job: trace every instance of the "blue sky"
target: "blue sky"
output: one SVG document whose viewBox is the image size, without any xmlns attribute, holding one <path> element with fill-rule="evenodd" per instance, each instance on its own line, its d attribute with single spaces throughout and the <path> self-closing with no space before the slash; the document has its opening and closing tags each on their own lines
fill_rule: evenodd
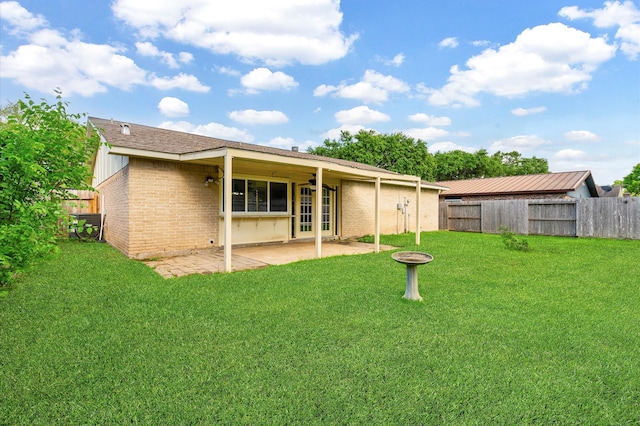
<svg viewBox="0 0 640 426">
<path fill-rule="evenodd" d="M 27 92 L 34 98 L 54 99 L 54 90 L 59 87 L 72 112 L 282 148 L 319 146 L 326 138 L 338 138 L 341 130 L 373 129 L 382 133 L 401 132 L 425 141 L 431 152 L 461 149 L 471 152 L 484 147 L 488 152 L 517 150 L 525 156 L 546 157 L 553 172 L 591 169 L 597 184 L 604 185 L 625 177 L 640 160 L 640 5 L 638 1 L 559 1 L 521 2 L 501 0 L 431 2 L 368 0 L 260 1 L 160 0 L 148 1 L 25 0 L 0 2 L 0 104 L 18 100 Z"/>
</svg>

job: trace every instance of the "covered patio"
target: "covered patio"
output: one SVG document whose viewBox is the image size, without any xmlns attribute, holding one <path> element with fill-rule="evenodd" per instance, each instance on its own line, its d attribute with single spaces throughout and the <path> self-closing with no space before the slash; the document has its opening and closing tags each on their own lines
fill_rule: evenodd
<svg viewBox="0 0 640 426">
<path fill-rule="evenodd" d="M 233 271 L 264 268 L 270 265 L 280 265 L 310 259 L 317 258 L 315 241 L 280 243 L 272 244 L 242 247 L 234 247 L 232 257 Z M 151 260 L 143 262 L 165 278 L 172 278 L 195 274 L 209 274 L 225 272 L 225 264 L 224 251 L 220 249 L 198 251 L 187 255 L 170 257 L 157 260 Z M 376 245 L 372 244 L 352 241 L 327 241 L 323 243 L 322 257 L 361 254 L 376 252 Z M 392 250 L 397 247 L 385 245 L 379 245 L 379 250 Z"/>
<path fill-rule="evenodd" d="M 232 179 L 225 178 L 240 173 L 256 173 L 260 175 L 286 176 L 290 179 L 303 181 L 313 175 L 313 205 L 313 217 L 317 220 L 322 217 L 323 199 L 323 187 L 326 181 L 352 180 L 374 184 L 374 207 L 370 214 L 373 218 L 374 227 L 371 231 L 374 237 L 374 243 L 370 248 L 375 252 L 380 251 L 380 212 L 381 184 L 388 184 L 406 186 L 413 189 L 416 201 L 414 218 L 415 222 L 415 229 L 420 230 L 421 205 L 420 201 L 422 182 L 419 177 L 399 174 L 363 164 L 354 163 L 332 158 L 322 158 L 296 152 L 287 153 L 287 157 L 266 151 L 263 146 L 240 144 L 243 149 L 228 146 L 185 154 L 177 156 L 176 160 L 188 163 L 212 165 L 222 174 L 216 176 L 222 188 L 222 215 L 223 271 L 228 272 L 238 270 L 233 266 L 236 240 L 232 237 L 232 224 L 236 215 L 232 209 L 233 196 Z M 317 224 L 313 228 L 313 249 L 308 258 L 323 258 L 324 238 L 322 227 Z M 416 232 L 416 244 L 420 244 L 420 232 Z"/>
</svg>

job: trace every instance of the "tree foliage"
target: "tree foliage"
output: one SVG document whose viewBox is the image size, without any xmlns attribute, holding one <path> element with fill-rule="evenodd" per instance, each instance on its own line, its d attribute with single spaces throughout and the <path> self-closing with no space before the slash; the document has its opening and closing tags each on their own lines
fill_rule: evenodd
<svg viewBox="0 0 640 426">
<path fill-rule="evenodd" d="M 424 179 L 431 179 L 434 167 L 432 156 L 428 153 L 426 143 L 420 140 L 416 140 L 401 133 L 387 134 L 379 134 L 372 130 L 368 131 L 362 130 L 353 135 L 348 132 L 343 131 L 339 140 L 325 140 L 324 145 L 308 151 L 313 154 L 359 162 L 399 173 L 420 176 Z"/>
<path fill-rule="evenodd" d="M 434 155 L 436 167 L 435 181 L 443 181 L 508 176 L 532 174 L 544 174 L 549 172 L 547 159 L 534 157 L 526 158 L 516 151 L 504 153 L 499 151 L 490 156 L 485 149 L 481 149 L 474 153 L 470 153 L 458 150 L 447 152 L 438 152 Z"/>
<path fill-rule="evenodd" d="M 86 164 L 99 145 L 98 137 L 87 138 L 85 127 L 77 122 L 83 115 L 66 113 L 67 103 L 61 102 L 61 94 L 57 92 L 56 102 L 50 105 L 44 99 L 38 104 L 27 95 L 21 100 L 2 109 L 2 119 L 0 123 L 0 285 L 9 283 L 16 274 L 56 248 L 56 237 L 67 215 L 62 206 L 62 201 L 68 197 L 68 189 L 89 189 L 90 173 Z"/>
<path fill-rule="evenodd" d="M 504 153 L 500 151 L 490 156 L 484 148 L 474 153 L 457 150 L 449 152 L 439 152 L 432 154 L 428 153 L 426 143 L 420 140 L 416 140 L 401 133 L 388 135 L 362 130 L 354 135 L 343 131 L 339 140 L 325 140 L 323 145 L 308 151 L 314 154 L 364 163 L 400 173 L 419 176 L 426 180 L 435 181 L 442 181 L 505 176 L 549 173 L 547 159 L 533 157 L 526 158 L 516 151 Z"/>
<path fill-rule="evenodd" d="M 630 173 L 623 179 L 622 184 L 626 191 L 630 193 L 633 196 L 640 196 L 640 162 L 634 166 L 634 167 Z"/>
</svg>

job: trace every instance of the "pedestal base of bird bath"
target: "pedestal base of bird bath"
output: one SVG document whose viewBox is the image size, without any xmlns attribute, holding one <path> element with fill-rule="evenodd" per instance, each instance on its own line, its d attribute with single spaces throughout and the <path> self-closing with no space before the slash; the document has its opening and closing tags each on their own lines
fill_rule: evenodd
<svg viewBox="0 0 640 426">
<path fill-rule="evenodd" d="M 419 293 L 418 284 L 418 266 L 424 264 L 431 262 L 434 258 L 432 256 L 426 253 L 410 251 L 406 251 L 402 252 L 397 252 L 392 254 L 393 259 L 398 262 L 406 265 L 406 289 L 403 298 L 410 300 L 422 301 L 423 300 Z"/>
</svg>

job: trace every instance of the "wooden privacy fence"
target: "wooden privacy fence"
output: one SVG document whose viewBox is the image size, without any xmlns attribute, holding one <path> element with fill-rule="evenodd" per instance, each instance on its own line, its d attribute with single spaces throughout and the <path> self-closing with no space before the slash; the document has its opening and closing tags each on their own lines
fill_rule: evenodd
<svg viewBox="0 0 640 426">
<path fill-rule="evenodd" d="M 63 207 L 71 214 L 90 213 L 96 213 L 100 210 L 98 205 L 99 199 L 96 193 L 92 191 L 82 190 L 68 190 L 70 197 L 63 203 Z"/>
<path fill-rule="evenodd" d="M 630 239 L 640 239 L 640 197 L 626 197 L 622 198 L 590 198 L 569 200 L 559 199 L 529 200 L 504 200 L 469 202 L 440 203 L 439 228 L 444 230 L 490 233 L 499 233 L 500 226 L 505 226 L 517 234 Z"/>
</svg>

